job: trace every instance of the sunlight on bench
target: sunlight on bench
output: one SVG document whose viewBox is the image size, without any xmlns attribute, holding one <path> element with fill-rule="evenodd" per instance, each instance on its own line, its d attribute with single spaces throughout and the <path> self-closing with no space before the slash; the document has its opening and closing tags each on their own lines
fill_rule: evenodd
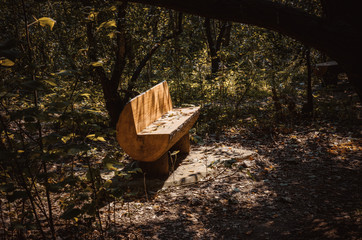
<svg viewBox="0 0 362 240">
<path fill-rule="evenodd" d="M 142 162 L 151 162 L 149 163 L 140 164 L 148 171 L 155 175 L 159 174 L 162 175 L 168 174 L 168 159 L 167 152 L 173 147 L 185 153 L 190 151 L 189 131 L 198 118 L 200 107 L 193 107 L 173 109 L 167 82 L 164 81 L 129 101 L 124 108 L 119 118 L 117 125 L 117 139 L 120 145 L 127 154 L 135 160 Z"/>
</svg>

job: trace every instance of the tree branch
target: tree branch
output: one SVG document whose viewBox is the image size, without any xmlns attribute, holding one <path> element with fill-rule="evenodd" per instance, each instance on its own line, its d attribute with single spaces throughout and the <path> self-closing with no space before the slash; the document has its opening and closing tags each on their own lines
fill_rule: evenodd
<svg viewBox="0 0 362 240">
<path fill-rule="evenodd" d="M 207 41 L 209 45 L 210 52 L 211 58 L 212 58 L 217 55 L 217 51 L 215 45 L 212 35 L 211 30 L 211 25 L 210 18 L 205 18 L 204 26 L 205 28 L 206 35 Z"/>
<path fill-rule="evenodd" d="M 196 1 L 192 0 L 129 0 L 135 2 L 154 5 L 176 10 L 183 12 L 216 19 L 237 22 L 254 25 L 273 30 L 291 37 L 303 43 L 308 46 L 319 50 L 325 53 L 338 62 L 347 72 L 349 79 L 355 86 L 361 101 L 362 101 L 362 74 L 360 68 L 360 59 L 362 55 L 362 49 L 361 44 L 362 40 L 361 21 L 361 16 L 356 1 L 343 1 L 333 0 L 324 2 L 325 5 L 338 3 L 338 10 L 334 19 L 327 19 L 309 14 L 299 9 L 287 6 L 284 4 L 267 0 L 200 0 Z M 334 14 L 332 10 L 330 14 Z"/>
<path fill-rule="evenodd" d="M 127 2 L 122 2 L 118 7 L 117 32 L 118 30 L 117 37 L 117 48 L 115 52 L 116 57 L 115 62 L 114 68 L 112 73 L 111 80 L 112 83 L 114 88 L 118 89 L 119 82 L 120 82 L 122 74 L 126 64 L 127 49 L 126 45 L 127 43 L 126 39 L 125 26 L 125 19 L 127 4 Z"/>
<path fill-rule="evenodd" d="M 216 51 L 219 51 L 220 50 L 222 41 L 225 35 L 227 25 L 227 21 L 223 21 L 222 26 L 220 30 L 219 34 L 216 41 Z"/>
<path fill-rule="evenodd" d="M 131 93 L 132 93 L 136 81 L 140 75 L 140 74 L 142 70 L 157 50 L 165 41 L 175 38 L 182 33 L 183 30 L 182 25 L 182 20 L 183 16 L 182 13 L 178 13 L 178 15 L 177 30 L 172 33 L 169 35 L 162 37 L 150 50 L 144 57 L 140 62 L 133 74 L 129 82 L 128 87 L 126 91 L 126 95 L 129 99 Z"/>
<path fill-rule="evenodd" d="M 160 6 L 173 9 L 184 12 L 217 19 L 250 24 L 274 30 L 294 38 L 306 44 L 322 51 L 334 58 L 343 58 L 347 52 L 354 51 L 351 46 L 351 40 L 357 47 L 362 38 L 362 32 L 348 24 L 342 25 L 338 23 L 328 22 L 319 17 L 311 15 L 301 10 L 268 0 L 217 0 L 213 1 L 201 0 L 196 1 L 190 0 L 178 1 L 180 0 L 130 0 L 130 1 Z"/>
</svg>

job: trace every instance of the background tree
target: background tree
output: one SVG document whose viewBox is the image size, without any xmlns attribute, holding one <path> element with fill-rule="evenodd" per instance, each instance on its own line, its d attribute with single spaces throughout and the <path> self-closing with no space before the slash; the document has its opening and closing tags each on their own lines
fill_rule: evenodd
<svg viewBox="0 0 362 240">
<path fill-rule="evenodd" d="M 145 0 L 134 0 L 134 2 L 145 3 L 170 8 L 189 13 L 222 20 L 246 23 L 270 29 L 292 37 L 311 47 L 313 47 L 327 54 L 334 59 L 347 71 L 349 79 L 355 87 L 360 99 L 362 99 L 362 88 L 361 73 L 358 62 L 362 53 L 362 49 L 360 43 L 362 39 L 362 35 L 360 31 L 361 23 L 355 2 L 349 1 L 322 1 L 324 13 L 322 16 L 306 12 L 297 7 L 294 7 L 292 2 L 275 2 L 267 0 L 258 0 L 218 1 L 211 3 L 202 0 L 196 2 L 192 1 L 160 0 L 155 1 Z"/>
<path fill-rule="evenodd" d="M 330 30 L 348 16 L 333 18 L 333 8 L 322 14 L 322 6 L 319 1 L 281 1 L 277 3 L 262 1 L 243 1 L 234 9 L 233 1 L 219 1 L 200 7 L 206 1 L 163 2 L 167 6 L 203 15 L 207 17 L 179 13 L 173 10 L 133 3 L 106 1 L 45 1 L 33 0 L 15 1 L 3 0 L 0 10 L 1 31 L 0 44 L 0 218 L 4 238 L 25 238 L 32 234 L 36 237 L 53 238 L 66 229 L 76 229 L 68 234 L 71 239 L 79 239 L 81 228 L 91 232 L 96 229 L 100 235 L 110 230 L 109 214 L 101 210 L 105 205 L 109 209 L 132 197 L 133 191 L 122 188 L 120 183 L 132 177 L 138 168 L 122 170 L 127 158 L 116 142 L 114 126 L 125 103 L 139 93 L 164 80 L 168 80 L 174 104 L 178 106 L 192 104 L 202 105 L 203 109 L 196 127 L 192 131 L 192 138 L 196 143 L 204 138 L 216 138 L 232 128 L 233 133 L 246 128 L 252 137 L 277 136 L 281 128 L 290 131 L 294 124 L 304 122 L 299 116 L 307 95 L 314 98 L 314 120 L 321 116 L 336 121 L 356 121 L 358 113 L 351 108 L 356 102 L 356 96 L 343 93 L 343 98 L 323 96 L 328 89 L 332 95 L 340 86 L 348 94 L 349 90 L 345 85 L 324 88 L 308 68 L 323 59 L 323 54 L 313 48 L 275 31 L 242 23 L 228 24 L 232 21 L 252 23 L 305 39 L 305 43 L 317 42 L 315 47 L 325 47 L 319 33 L 315 36 L 301 36 L 303 31 L 316 31 L 313 24 L 320 24 L 320 30 L 330 36 L 339 32 Z M 246 8 L 242 15 L 234 11 L 242 5 Z M 105 179 L 104 172 L 113 173 L 114 179 Z M 347 36 L 341 46 L 350 41 Z M 310 59 L 305 56 L 310 48 Z M 210 71 L 216 75 L 210 80 Z"/>
</svg>

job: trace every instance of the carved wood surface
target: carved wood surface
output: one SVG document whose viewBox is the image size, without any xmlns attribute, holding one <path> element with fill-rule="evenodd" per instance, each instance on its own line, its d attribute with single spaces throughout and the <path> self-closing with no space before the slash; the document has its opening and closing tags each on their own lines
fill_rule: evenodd
<svg viewBox="0 0 362 240">
<path fill-rule="evenodd" d="M 173 109 L 168 87 L 167 82 L 165 81 L 145 92 L 139 95 L 127 103 L 120 116 L 117 126 L 117 139 L 123 150 L 135 160 L 149 162 L 157 160 L 163 155 L 177 142 L 187 133 L 196 121 L 199 115 L 199 107 L 194 107 L 177 109 Z"/>
</svg>

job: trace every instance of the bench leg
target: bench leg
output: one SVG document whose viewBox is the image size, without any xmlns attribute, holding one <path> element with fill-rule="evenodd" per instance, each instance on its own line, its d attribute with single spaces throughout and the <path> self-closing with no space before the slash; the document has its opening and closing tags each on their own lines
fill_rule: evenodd
<svg viewBox="0 0 362 240">
<path fill-rule="evenodd" d="M 169 172 L 168 153 L 167 151 L 162 157 L 155 161 L 151 162 L 139 162 L 139 165 L 143 172 L 145 172 L 148 176 L 157 177 L 161 177 L 168 176 Z"/>
<path fill-rule="evenodd" d="M 139 165 L 142 170 L 149 176 L 156 177 L 161 177 L 168 176 L 169 174 L 169 155 L 167 151 L 162 157 L 155 161 L 151 162 L 139 162 Z M 171 151 L 175 150 L 179 150 L 181 154 L 182 153 L 187 153 L 187 155 L 190 151 L 190 141 L 189 134 L 188 132 L 173 146 Z"/>
<path fill-rule="evenodd" d="M 178 150 L 182 153 L 189 153 L 190 151 L 190 141 L 189 132 L 187 132 L 173 147 L 173 149 Z"/>
</svg>

